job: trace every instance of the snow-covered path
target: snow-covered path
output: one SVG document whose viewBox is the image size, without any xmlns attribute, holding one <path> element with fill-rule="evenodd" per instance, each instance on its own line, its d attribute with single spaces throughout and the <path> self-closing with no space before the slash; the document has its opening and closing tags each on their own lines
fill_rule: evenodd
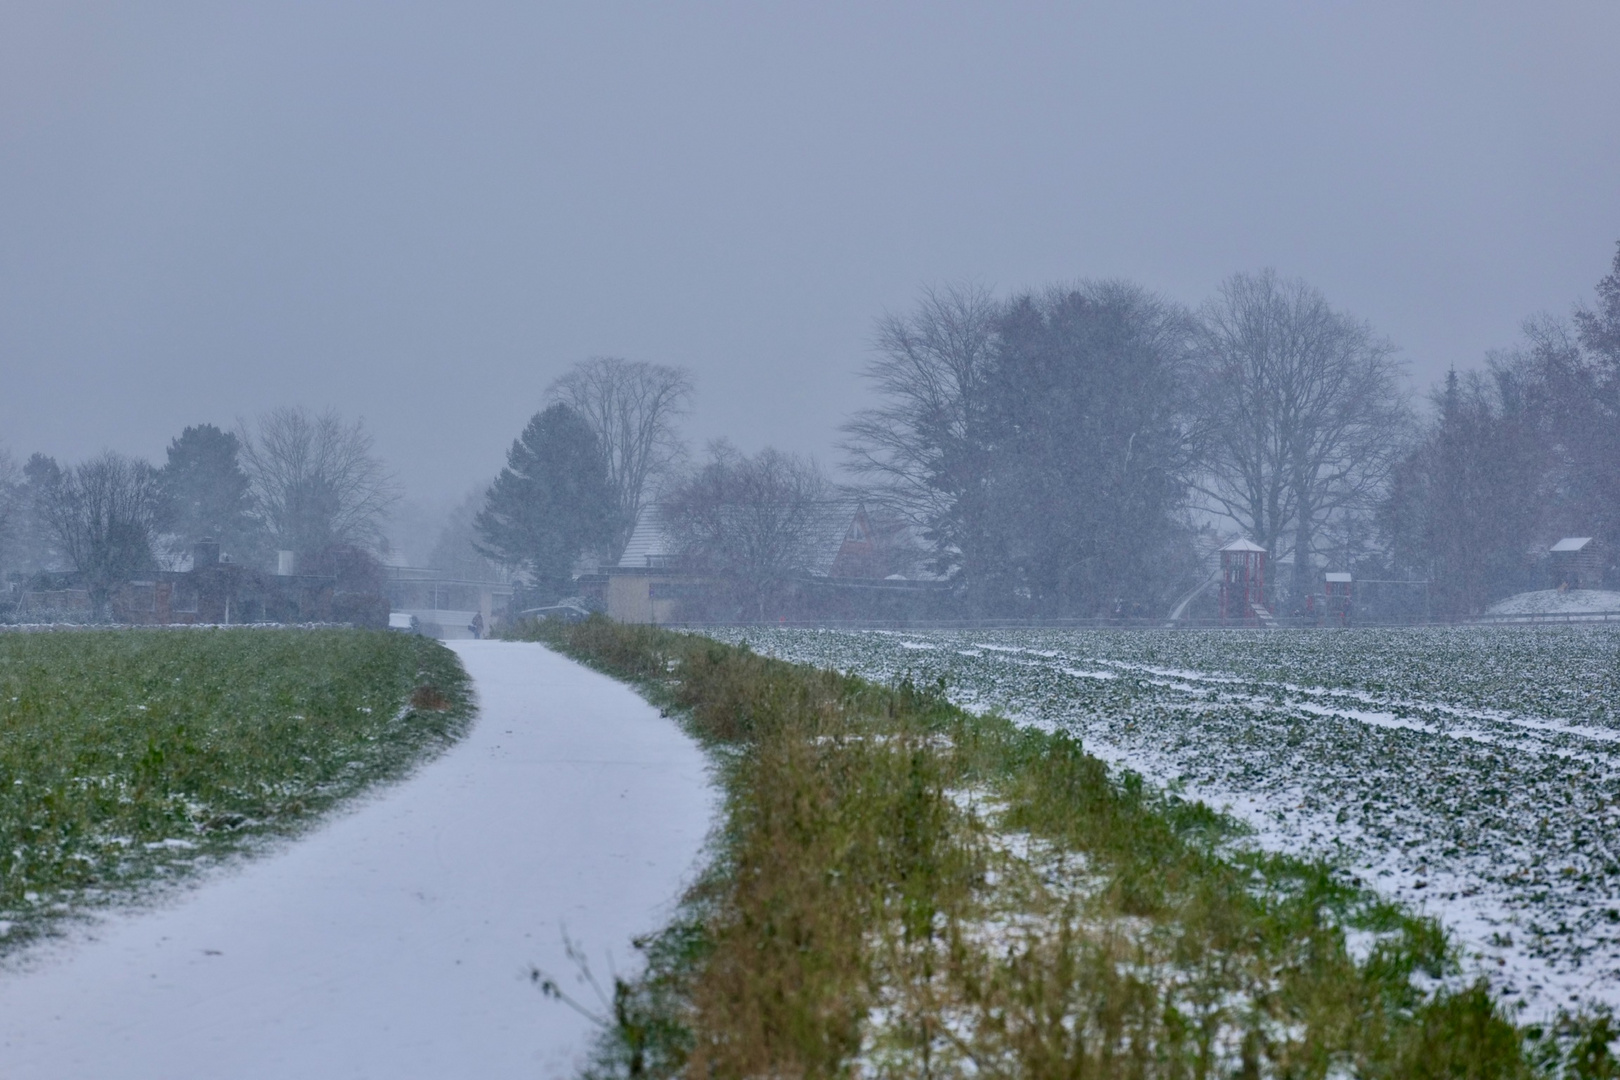
<svg viewBox="0 0 1620 1080">
<path fill-rule="evenodd" d="M 587 1021 L 542 996 L 526 976 L 530 964 L 571 977 L 561 932 L 583 945 L 605 984 L 610 954 L 624 970 L 634 966 L 630 938 L 660 925 L 694 866 L 714 805 L 704 759 L 696 745 L 627 688 L 534 644 L 467 641 L 453 644 L 477 685 L 482 711 L 470 735 L 441 758 L 284 850 L 218 876 L 160 910 L 110 917 L 74 941 L 33 953 L 25 970 L 0 973 L 0 1078 L 53 1078 L 532 1077 L 566 1073 L 590 1037 Z"/>
</svg>

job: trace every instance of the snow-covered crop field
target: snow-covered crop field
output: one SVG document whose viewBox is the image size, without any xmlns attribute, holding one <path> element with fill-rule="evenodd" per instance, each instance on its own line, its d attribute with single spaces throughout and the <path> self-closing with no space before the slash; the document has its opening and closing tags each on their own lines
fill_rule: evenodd
<svg viewBox="0 0 1620 1080">
<path fill-rule="evenodd" d="M 1091 753 L 1246 820 L 1262 847 L 1335 860 L 1377 889 L 1438 916 L 1454 935 L 1468 966 L 1485 972 L 1498 992 L 1533 1016 L 1620 1002 L 1620 627 L 1368 629 L 1295 632 L 1000 630 L 916 632 L 755 629 L 719 634 L 771 655 L 885 679 L 945 680 L 951 697 L 965 706 L 1075 732 Z"/>
</svg>

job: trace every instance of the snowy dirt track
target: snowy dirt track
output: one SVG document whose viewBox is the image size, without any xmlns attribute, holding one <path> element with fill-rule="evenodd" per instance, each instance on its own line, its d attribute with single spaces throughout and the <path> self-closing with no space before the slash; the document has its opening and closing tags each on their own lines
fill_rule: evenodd
<svg viewBox="0 0 1620 1080">
<path fill-rule="evenodd" d="M 626 687 L 534 644 L 467 641 L 454 644 L 475 684 L 481 712 L 470 734 L 442 757 L 278 852 L 215 876 L 160 909 L 112 916 L 62 942 L 33 950 L 0 976 L 0 1078 L 531 1077 L 567 1074 L 593 1034 L 587 1020 L 538 993 L 527 972 L 535 964 L 586 999 L 564 954 L 563 931 L 587 952 L 599 980 L 611 987 L 610 956 L 621 971 L 635 967 L 630 938 L 661 925 L 694 869 L 714 806 L 705 760 L 695 744 Z"/>
</svg>

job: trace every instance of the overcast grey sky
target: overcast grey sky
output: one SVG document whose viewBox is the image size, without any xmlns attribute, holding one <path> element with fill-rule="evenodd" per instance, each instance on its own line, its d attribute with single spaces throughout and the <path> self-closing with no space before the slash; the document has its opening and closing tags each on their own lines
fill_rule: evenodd
<svg viewBox="0 0 1620 1080">
<path fill-rule="evenodd" d="M 832 462 L 836 425 L 864 400 L 859 375 L 876 315 L 909 306 L 921 284 L 967 278 L 1004 290 L 1082 276 L 1125 276 L 1196 303 L 1229 271 L 1269 266 L 1307 279 L 1399 344 L 1420 384 L 1512 341 L 1523 317 L 1589 296 L 1620 238 L 1620 3 L 743 4 L 225 3 L 110 5 L 0 0 L 0 444 L 74 459 L 107 447 L 157 458 L 180 428 L 294 402 L 364 416 L 412 494 L 436 501 L 488 478 L 553 376 L 592 353 L 687 365 L 699 380 L 692 436 L 812 451 Z"/>
</svg>

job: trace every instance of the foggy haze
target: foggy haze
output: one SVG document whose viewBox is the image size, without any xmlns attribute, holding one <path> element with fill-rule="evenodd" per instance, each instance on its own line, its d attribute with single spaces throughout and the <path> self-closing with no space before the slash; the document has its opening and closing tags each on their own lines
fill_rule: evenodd
<svg viewBox="0 0 1620 1080">
<path fill-rule="evenodd" d="M 837 426 L 871 400 L 860 378 L 880 314 L 908 309 L 922 284 L 968 279 L 1004 291 L 1085 277 L 1122 277 L 1196 305 L 1229 273 L 1271 266 L 1306 279 L 1399 346 L 1420 389 L 1512 342 L 1524 317 L 1588 296 L 1620 237 L 1619 7 L 1597 3 L 1536 6 L 1411 5 L 994 5 L 778 6 L 179 4 L 130 7 L 21 2 L 0 5 L 0 440 L 18 459 L 38 450 L 72 462 L 108 448 L 157 460 L 180 430 L 297 404 L 363 418 L 409 497 L 445 506 L 490 479 L 551 381 L 591 354 L 686 367 L 697 383 L 685 429 L 696 445 L 723 434 L 747 452 L 769 444 L 836 463 Z"/>
</svg>

